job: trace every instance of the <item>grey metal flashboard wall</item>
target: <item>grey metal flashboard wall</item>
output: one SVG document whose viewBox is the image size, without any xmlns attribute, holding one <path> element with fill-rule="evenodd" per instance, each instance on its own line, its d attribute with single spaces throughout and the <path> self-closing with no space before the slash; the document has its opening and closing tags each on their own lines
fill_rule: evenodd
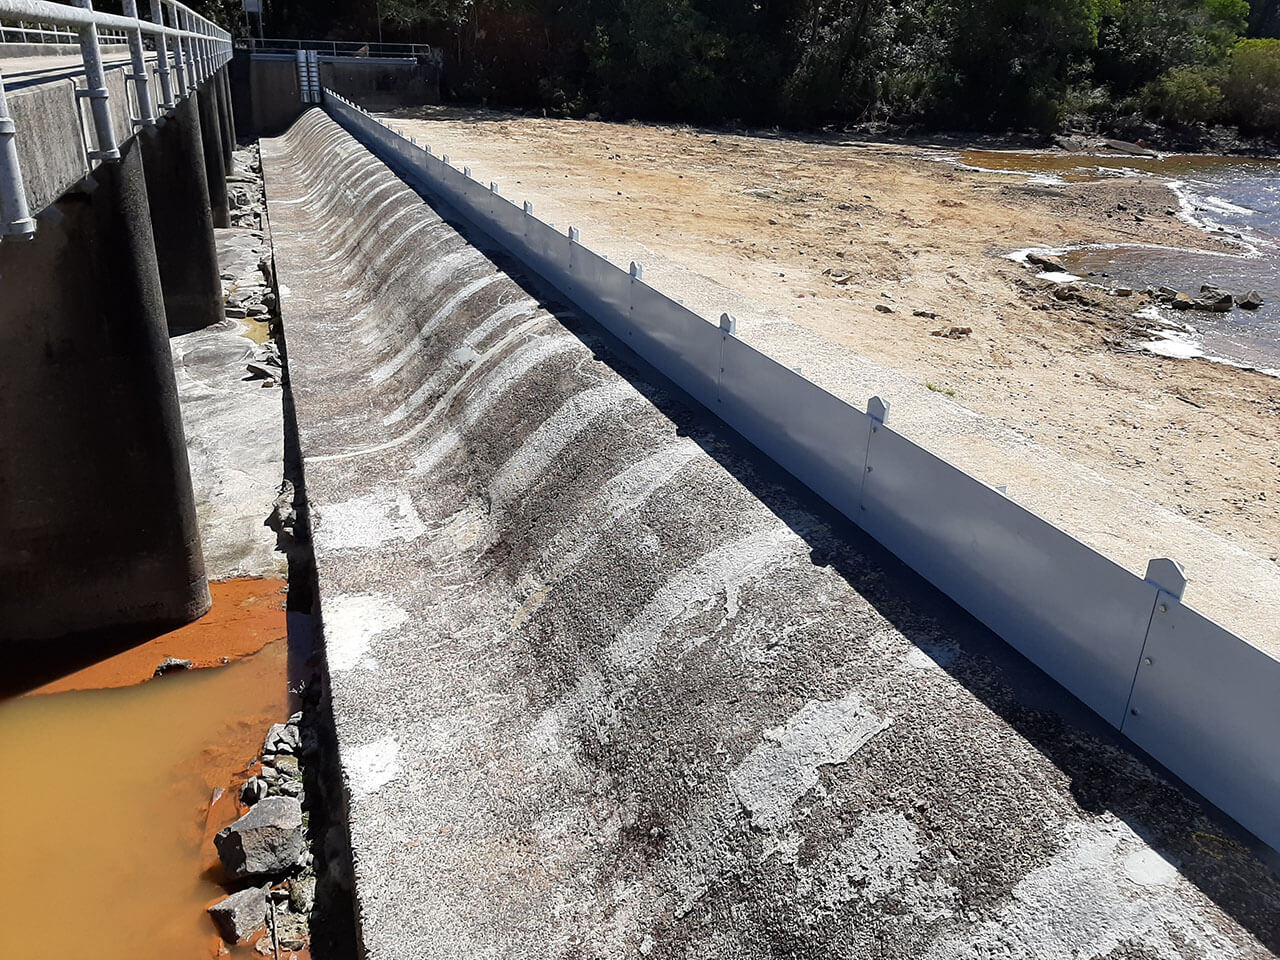
<svg viewBox="0 0 1280 960">
<path fill-rule="evenodd" d="M 517 206 L 340 96 L 324 90 L 324 105 L 339 123 L 410 182 L 497 242 L 698 401 L 1022 653 L 1129 738 L 1276 851 L 1280 845 L 1280 663 L 1180 602 L 1186 580 L 1171 560 L 1153 559 L 1143 580 L 887 426 L 888 405 L 873 397 L 865 414 L 737 339 L 731 316 L 711 323 L 645 284 L 640 268 L 621 269 L 583 246 L 572 227 L 567 236 L 536 218 L 530 205 Z"/>
</svg>

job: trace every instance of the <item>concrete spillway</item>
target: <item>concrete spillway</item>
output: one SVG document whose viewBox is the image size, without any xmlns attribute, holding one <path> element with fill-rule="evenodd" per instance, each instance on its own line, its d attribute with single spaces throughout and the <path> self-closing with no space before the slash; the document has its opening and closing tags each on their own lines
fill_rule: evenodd
<svg viewBox="0 0 1280 960">
<path fill-rule="evenodd" d="M 1075 703 L 862 540 L 660 378 L 447 222 L 322 112 L 314 109 L 262 149 L 295 405 L 313 523 L 320 605 L 349 814 L 361 935 L 368 957 L 1066 957 L 1268 957 L 1280 947 L 1280 882 L 1225 825 L 1121 746 Z"/>
</svg>

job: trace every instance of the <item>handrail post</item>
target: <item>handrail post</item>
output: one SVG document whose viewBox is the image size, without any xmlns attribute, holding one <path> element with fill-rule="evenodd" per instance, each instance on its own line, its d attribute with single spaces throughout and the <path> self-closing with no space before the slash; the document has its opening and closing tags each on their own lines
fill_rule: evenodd
<svg viewBox="0 0 1280 960">
<path fill-rule="evenodd" d="M 142 42 L 141 28 L 135 28 L 128 31 L 127 37 L 130 50 L 132 74 L 126 75 L 133 83 L 140 116 L 137 122 L 148 126 L 155 125 L 156 115 L 151 96 Z M 123 0 L 123 11 L 125 16 L 138 20 L 137 0 Z"/>
<path fill-rule="evenodd" d="M 176 75 L 178 92 L 177 99 L 185 99 L 189 94 L 191 88 L 187 81 L 187 71 L 186 52 L 182 37 L 176 37 L 174 44 L 174 66 Z M 178 11 L 170 4 L 170 17 L 173 27 L 179 28 Z M 166 0 L 158 0 L 163 11 Z"/>
<path fill-rule="evenodd" d="M 108 92 L 101 56 L 97 24 L 89 23 L 80 27 L 78 31 L 80 48 L 86 76 L 87 89 L 77 94 L 89 100 L 99 150 L 89 152 L 89 158 L 112 162 L 119 161 L 120 155 L 111 118 Z M 88 11 L 93 11 L 91 0 L 72 0 L 73 5 Z"/>
<path fill-rule="evenodd" d="M 162 105 L 165 110 L 172 110 L 176 105 L 174 97 L 171 72 L 168 61 L 169 57 L 168 40 L 164 33 L 156 33 L 155 40 L 157 59 L 157 73 L 160 81 Z M 162 0 L 150 0 L 151 14 L 151 21 L 163 27 Z"/>
<path fill-rule="evenodd" d="M 16 128 L 8 108 L 2 73 L 0 73 L 0 221 L 0 235 L 7 237 L 20 237 L 29 238 L 35 233 L 35 222 L 31 217 L 16 144 Z"/>
</svg>

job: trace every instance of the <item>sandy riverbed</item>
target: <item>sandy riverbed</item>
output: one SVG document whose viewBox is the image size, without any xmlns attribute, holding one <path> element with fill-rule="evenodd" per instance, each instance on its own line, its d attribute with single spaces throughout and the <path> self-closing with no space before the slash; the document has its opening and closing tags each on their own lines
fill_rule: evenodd
<svg viewBox="0 0 1280 960">
<path fill-rule="evenodd" d="M 1272 376 L 1199 360 L 1166 359 L 1136 350 L 1143 324 L 1130 316 L 1147 302 L 1144 296 L 1119 297 L 1085 287 L 1070 295 L 1004 256 L 1016 248 L 1136 241 L 1213 249 L 1218 242 L 1178 218 L 1175 196 L 1158 180 L 1130 178 L 1050 186 L 1027 182 L 1027 175 L 966 171 L 942 160 L 959 146 L 745 135 L 665 126 L 567 121 L 441 108 L 394 113 L 398 125 L 516 200 L 532 199 L 539 215 L 559 226 L 575 224 L 592 246 L 607 237 L 624 239 L 638 258 L 656 255 L 716 280 L 776 313 L 940 391 L 1077 461 L 1188 516 L 1274 563 L 1280 538 L 1280 382 Z M 953 325 L 973 328 L 958 340 L 930 334 Z"/>
</svg>

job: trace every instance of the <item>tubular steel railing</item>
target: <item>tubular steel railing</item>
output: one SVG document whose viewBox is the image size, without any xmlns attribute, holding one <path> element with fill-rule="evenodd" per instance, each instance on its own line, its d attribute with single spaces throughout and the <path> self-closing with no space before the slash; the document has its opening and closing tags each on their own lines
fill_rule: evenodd
<svg viewBox="0 0 1280 960">
<path fill-rule="evenodd" d="M 0 25 L 10 24 L 0 38 L 7 39 L 15 34 L 41 38 L 37 42 L 60 42 L 71 37 L 78 43 L 85 76 L 85 89 L 77 89 L 77 98 L 88 99 L 97 148 L 88 150 L 89 161 L 112 162 L 120 160 L 119 140 L 113 121 L 101 47 L 103 39 L 127 42 L 130 57 L 125 79 L 132 86 L 138 116 L 131 116 L 133 126 L 151 126 L 157 122 L 157 109 L 149 87 L 151 65 L 160 81 L 162 110 L 171 110 L 232 57 L 231 34 L 175 0 L 150 0 L 150 19 L 138 16 L 137 0 L 123 0 L 124 16 L 94 11 L 91 0 L 72 0 L 71 4 L 34 0 L 0 0 Z M 16 142 L 17 131 L 7 104 L 3 76 L 0 72 L 0 238 L 29 237 L 35 233 L 35 222 L 30 213 Z M 155 51 L 145 49 L 149 39 Z"/>
<path fill-rule="evenodd" d="M 317 40 L 307 40 L 284 38 L 260 38 L 247 37 L 236 39 L 235 45 L 239 48 L 261 53 L 293 53 L 297 51 L 312 51 L 331 56 L 403 57 L 408 58 L 427 57 L 440 60 L 442 53 L 440 49 L 426 44 L 406 43 Z"/>
</svg>

